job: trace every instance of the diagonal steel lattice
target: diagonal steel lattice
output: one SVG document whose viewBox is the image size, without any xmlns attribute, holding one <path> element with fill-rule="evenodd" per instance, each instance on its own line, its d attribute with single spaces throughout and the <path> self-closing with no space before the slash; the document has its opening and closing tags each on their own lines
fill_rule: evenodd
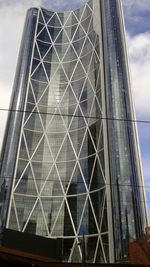
<svg viewBox="0 0 150 267">
<path fill-rule="evenodd" d="M 15 177 L 13 186 L 8 227 L 14 229 L 48 237 L 64 237 L 64 261 L 82 261 L 82 250 L 79 244 L 84 233 L 85 237 L 87 262 L 108 262 L 108 233 L 106 199 L 106 183 L 104 157 L 103 130 L 103 121 L 92 117 L 102 117 L 101 86 L 101 81 L 99 35 L 95 32 L 93 24 L 94 11 L 91 0 L 78 10 L 61 13 L 47 11 L 43 9 L 39 9 L 34 40 L 27 90 L 25 110 L 30 111 L 24 114 L 15 170 Z"/>
</svg>

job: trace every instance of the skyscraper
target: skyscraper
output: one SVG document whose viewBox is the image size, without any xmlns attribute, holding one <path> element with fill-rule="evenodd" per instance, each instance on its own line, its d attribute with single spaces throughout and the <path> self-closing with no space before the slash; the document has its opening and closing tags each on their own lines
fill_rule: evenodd
<svg viewBox="0 0 150 267">
<path fill-rule="evenodd" d="M 128 258 L 128 242 L 142 237 L 146 223 L 146 209 L 136 127 L 131 92 L 126 50 L 122 10 L 120 0 L 93 0 L 76 10 L 59 13 L 40 8 L 33 8 L 29 10 L 27 15 L 18 62 L 10 110 L 3 144 L 1 168 L 1 227 L 43 236 L 49 238 L 59 237 L 63 239 L 63 260 L 71 262 L 81 262 L 83 252 L 82 245 L 84 240 L 85 256 L 87 262 L 126 262 Z"/>
</svg>

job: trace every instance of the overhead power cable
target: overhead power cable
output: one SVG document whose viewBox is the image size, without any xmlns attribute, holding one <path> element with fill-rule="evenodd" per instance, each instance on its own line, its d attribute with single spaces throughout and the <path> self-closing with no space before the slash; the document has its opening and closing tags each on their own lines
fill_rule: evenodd
<svg viewBox="0 0 150 267">
<path fill-rule="evenodd" d="M 119 121 L 124 122 L 139 123 L 150 124 L 150 120 L 141 120 L 133 119 L 117 118 L 106 117 L 92 116 L 86 116 L 85 114 L 85 116 L 70 114 L 62 114 L 64 113 L 58 114 L 60 113 L 46 112 L 30 111 L 26 110 L 8 109 L 0 108 L 0 111 L 9 112 L 27 113 L 31 114 L 35 114 L 46 115 L 54 116 L 71 117 L 79 118 L 92 119 L 97 119 L 113 121 Z"/>
</svg>

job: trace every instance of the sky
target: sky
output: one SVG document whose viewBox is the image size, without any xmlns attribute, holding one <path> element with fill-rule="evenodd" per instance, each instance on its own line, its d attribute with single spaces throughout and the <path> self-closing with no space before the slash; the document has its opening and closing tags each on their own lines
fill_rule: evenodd
<svg viewBox="0 0 150 267">
<path fill-rule="evenodd" d="M 127 45 L 130 67 L 133 96 L 137 120 L 150 120 L 150 0 L 122 0 L 123 4 L 126 30 Z M 57 10 L 74 9 L 78 7 L 87 0 L 0 0 L 0 93 L 0 109 L 8 109 L 11 95 L 16 66 L 25 17 L 27 9 L 34 6 L 45 6 L 52 10 Z M 141 152 L 143 170 L 144 174 L 146 188 L 149 213 L 150 218 L 150 124 L 142 123 L 138 123 L 138 129 Z M 7 114 L 5 111 L 0 111 L 0 146 L 1 146 Z"/>
</svg>

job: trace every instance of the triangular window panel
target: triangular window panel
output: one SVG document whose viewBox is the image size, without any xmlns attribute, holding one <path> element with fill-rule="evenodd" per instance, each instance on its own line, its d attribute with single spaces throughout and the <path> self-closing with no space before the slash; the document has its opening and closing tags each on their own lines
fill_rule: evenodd
<svg viewBox="0 0 150 267">
<path fill-rule="evenodd" d="M 98 230 L 96 224 L 95 219 L 92 208 L 91 209 L 91 205 L 89 201 L 87 201 L 84 210 L 81 220 L 79 230 L 78 228 L 78 233 L 79 235 L 88 234 L 88 235 L 91 234 L 98 234 Z"/>
<path fill-rule="evenodd" d="M 74 148 L 76 152 L 77 157 L 78 155 L 81 147 L 82 141 L 83 143 L 83 138 L 85 133 L 85 129 L 79 129 L 78 131 L 78 129 L 75 131 L 70 131 L 69 134 Z"/>
<path fill-rule="evenodd" d="M 60 21 L 61 25 L 63 25 L 65 20 L 66 20 L 67 14 L 67 12 L 63 13 L 57 13 L 59 21 Z"/>
<path fill-rule="evenodd" d="M 81 53 L 81 57 L 85 55 L 90 51 L 93 50 L 93 46 L 92 45 L 88 39 L 89 38 L 87 38 L 84 44 L 84 47 Z"/>
<path fill-rule="evenodd" d="M 67 193 L 67 195 L 73 195 L 81 193 L 85 193 L 86 191 L 85 185 L 82 174 L 78 165 L 79 164 L 77 164 L 73 172 L 70 183 L 68 186 Z"/>
<path fill-rule="evenodd" d="M 51 40 L 54 42 L 59 43 L 57 40 L 56 42 L 57 38 L 60 38 L 60 42 L 62 39 L 62 29 L 60 28 L 48 27 L 48 30 L 51 37 Z"/>
<path fill-rule="evenodd" d="M 47 107 L 48 105 L 48 99 L 49 93 L 48 86 L 46 90 L 43 88 L 43 91 L 41 91 L 41 96 L 38 102 L 38 104 L 39 112 L 41 110 L 39 106 L 41 105 Z M 40 115 L 42 115 L 41 113 Z"/>
<path fill-rule="evenodd" d="M 85 102 L 86 101 L 87 103 L 87 99 L 89 96 L 89 90 L 88 89 L 90 88 L 87 88 L 87 80 L 85 80 L 83 87 L 81 92 L 79 101 L 81 102 Z"/>
<path fill-rule="evenodd" d="M 75 240 L 75 243 L 71 251 L 72 251 L 71 262 L 75 262 L 73 263 L 77 262 L 77 263 L 81 262 L 82 259 L 81 256 L 79 249 L 80 247 L 78 243 L 80 243 Z"/>
<path fill-rule="evenodd" d="M 73 227 L 71 215 L 69 211 L 68 210 L 67 204 L 65 202 L 64 209 L 64 223 L 65 221 L 64 226 L 64 236 L 74 236 L 75 234 Z"/>
<path fill-rule="evenodd" d="M 70 182 L 73 171 L 75 167 L 76 161 L 70 161 L 72 162 L 67 161 L 69 162 L 62 162 L 62 163 L 60 162 L 56 163 L 57 169 L 61 180 L 62 186 L 63 184 L 64 191 L 66 191 L 68 187 L 68 185 Z"/>
<path fill-rule="evenodd" d="M 25 143 L 23 134 L 22 136 L 21 144 L 20 148 L 19 157 L 21 159 L 28 160 L 28 156 Z M 25 162 L 24 163 L 25 165 Z"/>
<path fill-rule="evenodd" d="M 26 170 L 22 176 L 22 177 L 19 182 L 15 191 L 15 193 L 23 194 L 36 195 L 37 195 L 37 192 L 33 176 L 30 165 L 29 165 Z"/>
<path fill-rule="evenodd" d="M 45 71 L 47 75 L 47 79 L 49 80 L 50 79 L 51 65 L 50 63 L 45 62 L 43 63 Z"/>
<path fill-rule="evenodd" d="M 89 130 L 91 134 L 93 141 L 95 145 L 95 147 L 97 147 L 98 139 L 98 129 L 99 131 L 98 126 L 99 126 L 97 121 L 95 122 L 94 122 L 91 124 L 89 124 Z"/>
<path fill-rule="evenodd" d="M 46 62 L 52 63 L 50 62 L 54 61 L 52 60 L 53 50 L 53 46 L 50 46 L 49 48 L 43 57 L 43 61 Z M 52 66 L 51 65 L 51 67 L 52 67 Z"/>
<path fill-rule="evenodd" d="M 47 179 L 47 178 L 52 167 L 52 163 L 46 162 L 48 163 L 40 162 L 33 162 L 32 160 L 32 166 L 36 182 L 39 192 L 41 192 L 42 189 L 46 179 Z"/>
<path fill-rule="evenodd" d="M 92 136 L 89 132 L 88 135 L 88 155 L 91 155 L 96 153 L 94 145 L 94 140 L 93 142 Z"/>
<path fill-rule="evenodd" d="M 85 87 L 86 79 L 84 78 L 82 79 L 81 79 L 77 81 L 71 83 L 72 89 L 76 96 L 79 101 L 81 94 L 83 90 L 84 85 Z"/>
<path fill-rule="evenodd" d="M 71 80 L 73 81 L 77 81 L 82 78 L 86 76 L 86 75 L 85 71 L 80 63 L 81 62 L 79 62 L 76 67 L 75 69 Z"/>
<path fill-rule="evenodd" d="M 61 115 L 55 115 L 50 118 L 49 119 L 50 122 L 46 130 L 48 134 L 49 133 L 62 133 L 66 132 L 66 129 L 63 121 Z"/>
<path fill-rule="evenodd" d="M 66 43 L 67 44 L 63 44 L 63 46 L 60 44 L 55 44 L 55 49 L 58 55 L 60 60 L 62 61 L 65 55 L 69 48 L 68 48 L 70 45 Z"/>
<path fill-rule="evenodd" d="M 70 131 L 76 130 L 82 128 L 86 128 L 86 124 L 85 122 L 86 118 L 84 118 L 82 112 L 81 114 L 80 108 L 77 108 L 76 112 L 75 113 L 72 121 L 71 122 L 69 127 Z"/>
<path fill-rule="evenodd" d="M 98 250 L 97 248 L 97 253 L 95 261 L 95 263 L 106 263 L 106 262 L 102 248 L 100 241 L 99 240 Z"/>
<path fill-rule="evenodd" d="M 73 12 L 70 12 L 70 15 L 68 12 L 68 18 L 67 18 L 65 23 L 65 27 L 71 26 L 79 23 L 78 22 L 78 21 L 76 17 L 75 17 Z"/>
<path fill-rule="evenodd" d="M 48 227 L 49 231 L 53 236 L 57 236 L 57 234 L 61 236 L 65 235 L 64 234 L 63 230 L 64 214 L 64 205 L 62 204 L 63 200 L 63 198 L 51 198 L 49 201 L 49 207 L 46 207 L 46 200 L 44 203 L 43 200 L 42 200 L 44 212 L 46 211 L 46 208 L 49 212 L 48 217 Z M 56 226 L 56 222 L 59 211 L 60 211 L 60 218 L 58 218 L 58 222 Z M 61 207 L 61 211 L 60 209 Z M 59 227 L 60 225 L 60 229 Z"/>
<path fill-rule="evenodd" d="M 37 37 L 37 40 L 39 40 L 50 44 L 52 40 L 51 39 L 49 35 L 46 26 L 39 34 Z"/>
<path fill-rule="evenodd" d="M 36 200 L 36 197 L 27 196 L 19 195 L 14 195 L 14 198 L 17 212 L 18 216 L 19 223 L 21 231 L 22 230 L 23 230 L 25 224 L 28 219 L 29 216 L 32 210 Z"/>
<path fill-rule="evenodd" d="M 69 79 L 70 79 L 77 65 L 77 61 L 71 61 L 73 62 L 64 63 L 63 66 L 64 69 L 66 74 L 67 74 L 68 78 Z"/>
<path fill-rule="evenodd" d="M 81 218 L 82 214 L 86 199 L 86 195 L 82 195 L 74 197 L 69 197 L 67 198 L 69 207 L 72 217 L 75 227 L 76 231 L 78 230 L 79 225 Z"/>
<path fill-rule="evenodd" d="M 46 22 L 48 24 L 51 20 L 55 14 L 53 11 L 48 11 L 48 14 L 47 11 L 46 10 L 42 12 L 42 13 L 44 17 L 44 22 Z"/>
<path fill-rule="evenodd" d="M 57 68 L 57 72 L 53 75 L 53 77 L 51 81 L 55 81 L 53 82 L 59 81 L 59 83 L 68 83 L 68 79 L 61 65 L 60 65 L 58 69 Z"/>
<path fill-rule="evenodd" d="M 41 138 L 43 134 L 42 133 L 38 133 L 26 130 L 24 130 L 25 139 L 27 146 L 28 152 L 30 156 L 32 155 Z"/>
<path fill-rule="evenodd" d="M 40 62 L 40 66 L 39 64 L 37 68 L 35 71 L 32 75 L 32 79 L 38 80 L 42 82 L 48 82 L 46 74 L 44 68 L 43 70 L 43 66 Z"/>
<path fill-rule="evenodd" d="M 25 128 L 26 129 L 34 131 L 41 132 L 42 134 L 43 130 L 40 118 L 38 113 L 36 109 L 35 108 L 35 112 L 31 114 L 30 118 L 28 119 L 24 126 Z"/>
<path fill-rule="evenodd" d="M 64 225 L 66 224 L 65 220 L 66 216 L 65 218 L 66 210 L 66 205 L 62 204 L 63 199 L 60 198 L 56 199 L 54 197 L 54 201 L 53 203 L 51 221 L 52 221 L 51 234 L 52 236 L 56 236 L 57 237 L 67 235 L 64 232 Z M 61 205 L 61 209 L 60 207 Z"/>
<path fill-rule="evenodd" d="M 47 131 L 47 136 L 50 148 L 54 159 L 55 159 L 59 151 L 65 137 L 65 133 L 48 133 Z"/>
<path fill-rule="evenodd" d="M 87 158 L 89 156 L 88 153 L 88 135 L 87 130 L 84 136 L 84 139 L 81 145 L 79 156 L 80 160 L 82 158 Z"/>
<path fill-rule="evenodd" d="M 70 45 L 69 49 L 67 49 L 67 53 L 65 55 L 63 59 L 63 62 L 71 62 L 75 60 L 77 60 L 77 54 L 74 50 L 72 46 Z"/>
<path fill-rule="evenodd" d="M 97 221 L 99 227 L 101 227 L 102 222 L 103 220 L 103 216 L 105 200 L 105 196 L 106 192 L 105 189 L 103 189 L 101 190 L 90 194 L 90 196 L 91 200 L 95 214 Z M 95 190 L 96 189 L 96 185 L 95 187 L 91 188 L 91 190 Z"/>
<path fill-rule="evenodd" d="M 53 161 L 51 153 L 47 143 L 47 141 L 45 137 L 43 137 L 42 142 L 41 140 L 40 144 L 38 144 L 36 152 L 35 152 L 33 157 L 33 161 L 40 161 L 47 162 L 51 162 Z"/>
<path fill-rule="evenodd" d="M 60 21 L 57 15 L 57 13 L 55 13 L 48 22 L 48 26 L 51 26 L 55 28 L 56 26 L 56 28 L 59 27 L 61 28 L 62 26 Z"/>
<path fill-rule="evenodd" d="M 75 53 L 78 55 L 76 56 L 81 56 L 82 55 L 83 56 L 88 52 L 84 51 L 84 48 L 85 38 L 82 38 L 81 40 L 73 42 L 71 46 L 72 46 L 75 51 Z M 83 52 L 82 50 L 83 48 Z"/>
<path fill-rule="evenodd" d="M 15 179 L 15 186 L 16 184 L 22 175 L 22 174 L 24 171 L 28 163 L 28 161 L 19 159 L 17 169 L 17 171 Z"/>
<path fill-rule="evenodd" d="M 72 145 L 68 136 L 66 136 L 66 139 L 64 141 L 58 156 L 57 159 L 57 161 L 63 161 L 74 160 L 76 159 L 75 152 L 73 150 L 73 145 Z"/>
<path fill-rule="evenodd" d="M 90 189 L 91 191 L 94 190 L 102 188 L 105 186 L 105 182 L 103 173 L 102 169 L 99 164 L 99 162 L 100 161 L 96 160 L 95 165 L 93 167 L 91 179 L 90 185 Z"/>
<path fill-rule="evenodd" d="M 47 83 L 43 83 L 39 81 L 36 81 L 31 79 L 31 82 L 35 98 L 36 98 L 36 100 L 37 102 L 47 87 Z"/>
<path fill-rule="evenodd" d="M 32 64 L 32 65 L 31 75 L 33 75 L 37 68 L 40 64 L 40 61 L 39 60 L 34 58 Z"/>
<path fill-rule="evenodd" d="M 101 90 L 100 90 L 96 92 L 97 99 L 97 103 L 98 102 L 101 109 L 101 113 L 102 113 L 102 94 Z M 101 114 L 101 115 L 102 115 L 103 114 Z"/>
<path fill-rule="evenodd" d="M 35 108 L 35 104 L 27 102 L 26 105 L 24 112 L 25 112 L 24 123 L 24 125 L 29 118 L 32 112 L 34 112 Z"/>
<path fill-rule="evenodd" d="M 34 97 L 31 85 L 30 84 L 27 98 L 27 102 L 29 102 L 35 104 L 35 97 Z"/>
<path fill-rule="evenodd" d="M 40 54 L 41 58 L 45 58 L 44 57 L 47 53 L 51 47 L 51 44 L 42 42 L 38 40 L 37 41 L 37 48 Z"/>
<path fill-rule="evenodd" d="M 30 218 L 29 217 L 28 223 L 27 221 L 24 227 L 24 232 L 31 234 L 36 234 L 41 236 L 45 236 L 48 235 L 46 227 L 44 218 L 41 207 L 40 202 L 38 201 L 35 206 Z"/>
<path fill-rule="evenodd" d="M 66 105 L 68 108 L 68 112 L 69 110 L 69 106 L 75 105 L 76 107 L 77 103 L 76 99 L 75 97 L 71 86 L 67 86 L 67 89 L 63 95 L 63 98 L 61 100 L 61 106 L 62 106 Z M 69 112 L 69 114 L 74 114 L 70 112 Z"/>
<path fill-rule="evenodd" d="M 80 48 L 81 49 L 84 42 L 85 33 L 82 28 L 83 27 L 79 26 L 75 33 L 74 33 L 72 41 L 73 43 L 77 41 L 78 41 L 78 44 Z"/>
<path fill-rule="evenodd" d="M 49 176 L 46 182 L 42 191 L 42 196 L 48 196 L 46 197 L 53 196 L 63 196 L 63 193 L 62 188 L 58 174 L 58 172 L 55 166 L 54 166 L 49 174 Z"/>
<path fill-rule="evenodd" d="M 37 31 L 37 35 L 43 30 L 45 26 L 44 25 L 39 23 L 38 26 Z"/>
<path fill-rule="evenodd" d="M 45 24 L 45 20 L 43 18 L 43 13 L 40 12 L 39 17 L 39 21 L 40 23 Z"/>
<path fill-rule="evenodd" d="M 85 20 L 82 20 L 81 24 L 83 29 L 85 32 L 86 33 L 90 32 L 89 31 L 90 26 L 91 22 L 91 17 L 88 17 L 87 19 L 87 16 Z M 92 26 L 92 28 L 91 31 L 93 28 Z M 85 14 L 85 13 L 84 12 L 84 14 Z"/>
<path fill-rule="evenodd" d="M 93 168 L 95 161 L 95 156 L 94 156 L 87 158 L 79 161 L 81 167 L 85 182 L 87 186 L 88 188 L 90 183 L 92 172 L 93 172 Z"/>
</svg>

